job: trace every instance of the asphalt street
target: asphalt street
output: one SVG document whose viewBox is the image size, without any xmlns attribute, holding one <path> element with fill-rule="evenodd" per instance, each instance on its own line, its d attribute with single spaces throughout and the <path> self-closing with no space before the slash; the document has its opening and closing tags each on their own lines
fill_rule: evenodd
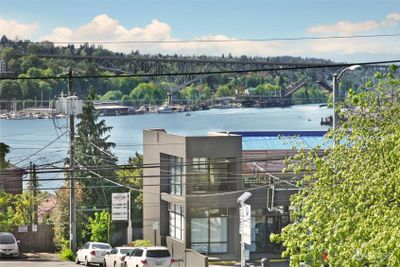
<svg viewBox="0 0 400 267">
<path fill-rule="evenodd" d="M 54 254 L 44 253 L 40 253 L 30 254 L 29 253 L 22 255 L 19 259 L 5 258 L 0 258 L 0 267 L 60 267 L 80 267 L 73 262 L 62 261 Z M 286 267 L 290 265 L 286 262 L 273 262 L 270 267 Z M 208 266 L 213 267 L 228 267 L 230 266 L 210 265 Z M 233 266 L 241 266 L 239 265 L 230 265 Z M 84 265 L 79 265 L 82 266 Z M 97 265 L 92 265 L 95 266 Z"/>
<path fill-rule="evenodd" d="M 56 267 L 60 266 L 65 267 L 72 267 L 72 266 L 76 267 L 79 266 L 72 262 L 68 262 L 59 260 L 56 255 L 47 253 L 38 253 L 32 254 L 28 253 L 23 255 L 19 259 L 5 258 L 0 258 L 0 267 Z"/>
</svg>

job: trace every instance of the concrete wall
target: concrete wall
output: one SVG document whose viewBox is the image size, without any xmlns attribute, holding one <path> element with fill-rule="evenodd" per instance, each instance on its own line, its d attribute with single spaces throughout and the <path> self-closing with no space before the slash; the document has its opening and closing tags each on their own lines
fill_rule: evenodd
<svg viewBox="0 0 400 267">
<path fill-rule="evenodd" d="M 168 236 L 168 208 L 165 202 L 161 202 L 161 197 L 160 192 L 162 192 L 161 187 L 156 185 L 169 183 L 168 182 L 165 177 L 161 175 L 161 171 L 158 167 L 161 162 L 161 154 L 173 155 L 179 157 L 186 158 L 185 151 L 185 146 L 186 144 L 185 137 L 168 134 L 160 130 L 144 130 L 143 135 L 144 153 L 144 165 L 152 164 L 156 166 L 144 168 L 144 172 L 143 187 L 144 192 L 143 197 L 143 237 L 153 242 L 158 245 L 164 245 L 161 236 Z M 159 230 L 153 230 L 153 223 L 158 221 L 159 225 Z M 164 218 L 160 224 L 160 217 Z"/>
<path fill-rule="evenodd" d="M 172 255 L 172 258 L 176 260 L 176 261 L 173 265 L 173 267 L 208 267 L 208 257 L 189 249 L 185 249 L 184 243 L 182 241 L 169 237 L 167 237 L 166 242 L 167 242 L 167 246 Z"/>
</svg>

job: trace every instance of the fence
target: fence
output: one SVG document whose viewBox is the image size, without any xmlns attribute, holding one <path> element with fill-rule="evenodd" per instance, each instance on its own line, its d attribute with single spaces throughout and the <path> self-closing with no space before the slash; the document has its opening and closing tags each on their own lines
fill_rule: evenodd
<svg viewBox="0 0 400 267">
<path fill-rule="evenodd" d="M 20 241 L 19 248 L 21 252 L 54 252 L 55 248 L 53 240 L 54 234 L 53 225 L 46 225 L 37 225 L 37 231 L 33 231 L 32 225 L 25 226 L 25 229 L 21 228 L 22 229 L 15 228 L 12 232 L 16 238 L 16 239 Z"/>
</svg>

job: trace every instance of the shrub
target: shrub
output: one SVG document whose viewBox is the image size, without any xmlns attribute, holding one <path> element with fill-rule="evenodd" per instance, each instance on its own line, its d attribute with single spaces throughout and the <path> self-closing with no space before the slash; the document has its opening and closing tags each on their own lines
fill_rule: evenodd
<svg viewBox="0 0 400 267">
<path fill-rule="evenodd" d="M 151 241 L 147 240 L 142 240 L 138 239 L 140 240 L 136 240 L 132 242 L 128 243 L 128 246 L 139 247 L 147 247 L 154 246 L 154 245 Z"/>
<path fill-rule="evenodd" d="M 70 261 L 74 261 L 75 260 L 75 256 L 74 252 L 70 249 L 69 248 L 65 248 L 61 251 L 60 256 L 60 258 L 64 260 Z"/>
</svg>

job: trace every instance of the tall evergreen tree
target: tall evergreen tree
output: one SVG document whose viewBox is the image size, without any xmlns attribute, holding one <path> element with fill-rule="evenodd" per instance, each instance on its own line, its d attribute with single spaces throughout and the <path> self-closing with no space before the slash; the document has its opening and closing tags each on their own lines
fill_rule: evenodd
<svg viewBox="0 0 400 267">
<path fill-rule="evenodd" d="M 77 136 L 75 140 L 76 156 L 77 164 L 80 170 L 77 173 L 78 177 L 87 179 L 82 179 L 80 183 L 85 187 L 83 204 L 89 206 L 110 206 L 111 192 L 103 185 L 108 184 L 107 179 L 113 179 L 115 175 L 115 171 L 117 159 L 111 150 L 116 145 L 112 142 L 108 141 L 112 127 L 106 126 L 104 119 L 98 122 L 99 116 L 94 107 L 93 101 L 95 97 L 94 89 L 90 88 L 86 103 L 84 104 L 82 114 L 78 115 L 79 122 L 77 125 Z"/>
</svg>

